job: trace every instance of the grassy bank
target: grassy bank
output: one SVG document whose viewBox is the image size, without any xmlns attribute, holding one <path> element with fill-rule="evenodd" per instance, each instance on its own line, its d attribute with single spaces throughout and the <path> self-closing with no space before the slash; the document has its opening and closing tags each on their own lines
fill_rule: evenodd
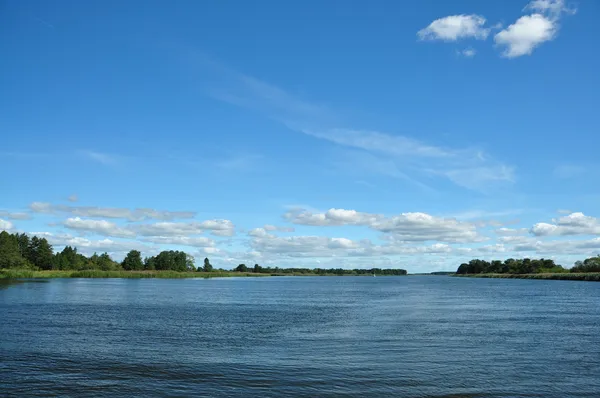
<svg viewBox="0 0 600 398">
<path fill-rule="evenodd" d="M 596 281 L 600 282 L 600 273 L 548 273 L 526 274 L 503 274 L 492 273 L 488 274 L 455 274 L 452 276 L 463 277 L 486 278 L 532 279 L 557 280 L 589 281 Z"/>
<path fill-rule="evenodd" d="M 2 269 L 0 272 L 0 279 L 48 278 L 166 278 L 170 279 L 193 278 L 230 277 L 253 277 L 268 276 L 268 274 L 262 274 L 222 271 L 208 272 L 186 272 L 164 271 L 108 271 L 94 270 L 72 271 L 60 271 L 56 270 L 48 271 L 38 271 L 18 269 Z"/>
</svg>

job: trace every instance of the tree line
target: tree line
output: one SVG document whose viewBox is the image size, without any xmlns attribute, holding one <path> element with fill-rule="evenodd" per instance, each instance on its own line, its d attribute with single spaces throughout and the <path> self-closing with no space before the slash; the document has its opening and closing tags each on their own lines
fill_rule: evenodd
<svg viewBox="0 0 600 398">
<path fill-rule="evenodd" d="M 114 271 L 118 270 L 133 271 L 153 270 L 186 272 L 193 271 L 205 272 L 224 271 L 223 269 L 215 269 L 207 257 L 201 266 L 196 267 L 194 257 L 182 251 L 165 250 L 154 256 L 142 258 L 141 252 L 137 250 L 130 250 L 121 262 L 114 261 L 108 253 L 94 254 L 88 257 L 78 252 L 76 247 L 66 246 L 59 252 L 55 253 L 53 247 L 46 239 L 21 233 L 11 234 L 3 230 L 0 234 L 0 268 L 13 269 L 21 268 L 47 270 L 93 270 Z M 290 274 L 301 275 L 365 275 L 369 274 L 386 275 L 406 275 L 407 271 L 403 269 L 381 269 L 377 268 L 365 269 L 324 269 L 264 267 L 256 264 L 252 267 L 240 264 L 232 271 L 237 272 L 282 275 Z"/>
<path fill-rule="evenodd" d="M 233 270 L 239 272 L 247 272 L 267 274 L 280 275 L 292 274 L 297 275 L 371 275 L 371 274 L 388 276 L 401 275 L 406 275 L 407 271 L 403 269 L 382 269 L 378 268 L 362 269 L 353 269 L 331 268 L 327 269 L 321 268 L 316 268 L 312 269 L 308 268 L 291 268 L 269 267 L 263 267 L 257 264 L 252 267 L 249 267 L 244 264 L 240 264 Z"/>
<path fill-rule="evenodd" d="M 551 259 L 532 259 L 528 258 L 520 259 L 514 259 L 510 258 L 503 261 L 497 260 L 489 261 L 478 259 L 474 259 L 466 263 L 461 264 L 456 271 L 457 274 L 480 274 L 485 273 L 508 274 L 524 274 L 547 273 L 555 273 L 570 272 L 574 273 L 589 272 L 600 272 L 600 255 L 580 261 L 577 261 L 573 267 L 568 269 L 556 263 Z"/>
</svg>

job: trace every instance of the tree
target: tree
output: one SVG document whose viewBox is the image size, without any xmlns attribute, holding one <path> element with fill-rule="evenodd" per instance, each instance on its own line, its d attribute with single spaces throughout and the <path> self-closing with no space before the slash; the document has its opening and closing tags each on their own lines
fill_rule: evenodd
<svg viewBox="0 0 600 398">
<path fill-rule="evenodd" d="M 36 267 L 47 270 L 51 269 L 54 255 L 52 246 L 48 242 L 45 238 L 38 238 L 37 236 L 33 236 L 30 241 L 27 252 L 28 254 L 28 260 Z"/>
<path fill-rule="evenodd" d="M 244 264 L 239 264 L 235 269 L 236 272 L 248 272 L 248 269 L 246 265 Z"/>
<path fill-rule="evenodd" d="M 210 263 L 209 259 L 207 258 L 205 258 L 204 261 L 203 271 L 206 272 L 211 272 L 213 271 L 213 267 Z"/>
<path fill-rule="evenodd" d="M 105 271 L 113 270 L 116 268 L 116 264 L 111 258 L 108 253 L 105 252 L 98 257 L 98 268 Z"/>
<path fill-rule="evenodd" d="M 86 262 L 87 259 L 83 256 L 77 253 L 77 249 L 70 246 L 66 246 L 62 251 L 54 256 L 53 269 L 68 270 L 79 270 L 85 267 Z"/>
<path fill-rule="evenodd" d="M 259 264 L 255 264 L 253 268 L 253 272 L 256 273 L 260 273 L 262 270 L 262 266 L 261 268 Z"/>
<path fill-rule="evenodd" d="M 124 270 L 144 270 L 144 264 L 142 260 L 140 251 L 136 250 L 130 250 L 124 259 L 121 264 Z"/>
<path fill-rule="evenodd" d="M 25 268 L 30 266 L 30 264 L 20 253 L 18 240 L 15 235 L 12 235 L 5 231 L 1 231 L 0 234 L 0 268 Z"/>
</svg>

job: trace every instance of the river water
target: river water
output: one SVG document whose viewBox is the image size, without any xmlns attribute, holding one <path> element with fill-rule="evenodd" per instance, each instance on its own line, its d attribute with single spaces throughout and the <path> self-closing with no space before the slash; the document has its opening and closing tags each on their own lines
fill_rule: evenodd
<svg viewBox="0 0 600 398">
<path fill-rule="evenodd" d="M 600 283 L 563 281 L 456 278 L 444 276 L 412 276 L 404 277 L 275 277 L 172 280 L 148 279 L 61 279 L 0 286 L 0 396 L 147 397 L 264 397 L 287 396 L 310 397 L 600 397 Z"/>
</svg>

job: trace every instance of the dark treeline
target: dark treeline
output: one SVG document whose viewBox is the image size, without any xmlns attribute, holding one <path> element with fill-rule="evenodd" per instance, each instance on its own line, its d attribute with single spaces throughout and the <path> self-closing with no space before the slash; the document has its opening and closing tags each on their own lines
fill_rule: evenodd
<svg viewBox="0 0 600 398">
<path fill-rule="evenodd" d="M 164 250 L 155 256 L 143 258 L 140 251 L 130 250 L 122 262 L 114 261 L 108 253 L 94 254 L 88 257 L 78 252 L 77 248 L 69 246 L 64 247 L 62 251 L 54 253 L 53 247 L 46 239 L 35 236 L 31 237 L 26 234 L 10 234 L 3 230 L 0 234 L 0 269 L 26 269 L 79 271 L 88 270 L 117 271 L 121 270 L 130 271 L 173 271 L 182 272 L 197 271 L 201 272 L 224 271 L 223 269 L 215 269 L 208 258 L 204 258 L 203 265 L 196 267 L 192 256 L 182 251 Z M 406 270 L 400 269 L 356 269 L 352 270 L 340 269 L 322 269 L 265 267 L 255 264 L 252 268 L 240 263 L 233 271 L 235 272 L 280 275 L 406 275 Z"/>
<path fill-rule="evenodd" d="M 406 275 L 407 271 L 403 269 L 381 269 L 377 268 L 365 269 L 351 269 L 333 268 L 329 269 L 317 268 L 312 269 L 306 268 L 290 268 L 268 267 L 263 267 L 257 264 L 252 267 L 249 267 L 244 264 L 240 264 L 233 270 L 239 272 L 248 272 L 277 275 L 359 275 L 374 275 L 372 274 L 389 276 L 398 275 Z"/>
<path fill-rule="evenodd" d="M 489 262 L 485 260 L 475 259 L 460 265 L 455 273 L 460 274 L 524 274 L 547 273 L 561 273 L 570 272 L 574 273 L 591 272 L 600 272 L 600 256 L 596 256 L 583 261 L 577 261 L 571 269 L 567 269 L 557 264 L 552 259 L 531 259 L 527 258 L 521 259 L 508 259 L 504 261 L 496 260 Z"/>
<path fill-rule="evenodd" d="M 140 252 L 132 249 L 121 263 L 114 261 L 106 252 L 99 255 L 95 253 L 88 257 L 77 252 L 77 248 L 66 246 L 62 251 L 55 253 L 53 247 L 46 239 L 35 236 L 31 237 L 25 234 L 11 234 L 3 230 L 0 234 L 0 268 L 22 268 L 46 270 L 101 270 L 105 271 L 122 270 L 157 270 L 196 271 L 192 257 L 181 251 L 164 251 L 155 256 L 149 257 L 142 260 Z"/>
</svg>

